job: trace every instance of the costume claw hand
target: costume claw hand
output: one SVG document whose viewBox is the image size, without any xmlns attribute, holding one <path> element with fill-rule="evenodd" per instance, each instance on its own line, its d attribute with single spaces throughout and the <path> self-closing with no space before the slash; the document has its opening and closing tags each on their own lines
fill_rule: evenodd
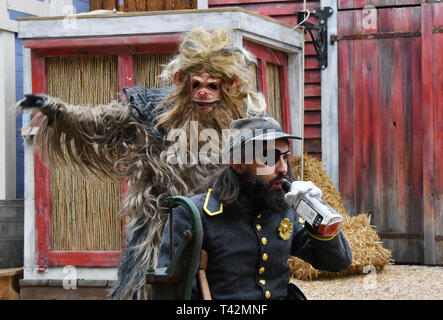
<svg viewBox="0 0 443 320">
<path fill-rule="evenodd" d="M 300 197 L 306 194 L 313 198 L 318 198 L 319 200 L 322 196 L 322 192 L 321 189 L 314 185 L 313 182 L 309 181 L 294 181 L 291 185 L 290 191 L 285 195 L 285 199 L 288 204 L 292 207 L 294 206 Z"/>
<path fill-rule="evenodd" d="M 47 99 L 45 96 L 36 94 L 26 94 L 24 99 L 23 99 L 19 102 L 19 106 L 23 108 L 35 108 L 35 107 L 39 108 L 45 105 Z"/>
</svg>

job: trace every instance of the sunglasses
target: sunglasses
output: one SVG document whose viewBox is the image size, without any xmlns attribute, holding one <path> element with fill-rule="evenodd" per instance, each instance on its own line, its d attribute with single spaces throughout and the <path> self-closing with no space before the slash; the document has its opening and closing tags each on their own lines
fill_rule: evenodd
<svg viewBox="0 0 443 320">
<path fill-rule="evenodd" d="M 284 155 L 288 155 L 290 154 L 290 150 L 283 152 L 277 149 L 264 149 L 260 155 L 258 155 L 258 160 L 259 158 L 260 162 L 270 167 L 275 165 L 279 161 L 281 156 Z"/>
</svg>

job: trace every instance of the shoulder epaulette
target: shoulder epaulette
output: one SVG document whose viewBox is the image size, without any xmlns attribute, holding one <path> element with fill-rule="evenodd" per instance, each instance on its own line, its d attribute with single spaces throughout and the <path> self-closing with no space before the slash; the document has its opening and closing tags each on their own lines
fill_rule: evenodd
<svg viewBox="0 0 443 320">
<path fill-rule="evenodd" d="M 204 204 L 203 209 L 209 216 L 214 216 L 219 214 L 223 212 L 223 204 L 213 197 L 211 197 L 211 193 L 213 189 L 209 188 L 207 193 L 206 196 Z"/>
</svg>

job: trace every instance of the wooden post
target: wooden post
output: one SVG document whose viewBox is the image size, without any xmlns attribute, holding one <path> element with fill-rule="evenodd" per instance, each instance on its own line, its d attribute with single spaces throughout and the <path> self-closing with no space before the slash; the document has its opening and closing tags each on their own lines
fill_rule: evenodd
<svg viewBox="0 0 443 320">
<path fill-rule="evenodd" d="M 127 86 L 128 87 L 132 87 L 135 83 L 134 74 L 133 55 L 127 54 L 122 54 L 118 56 L 118 62 L 119 84 L 119 89 L 120 93 L 123 93 L 122 89 Z"/>
<path fill-rule="evenodd" d="M 208 0 L 197 0 L 197 9 L 208 9 L 209 7 Z"/>
<path fill-rule="evenodd" d="M 338 111 L 338 43 L 332 44 L 327 40 L 328 50 L 328 67 L 321 71 L 321 145 L 323 166 L 336 187 L 339 188 L 339 156 Z M 327 37 L 329 38 L 331 34 L 337 34 L 337 1 L 329 0 L 320 0 L 321 7 L 329 6 L 334 10 L 333 14 L 328 19 L 328 33 Z"/>
<path fill-rule="evenodd" d="M 288 54 L 288 81 L 290 105 L 291 129 L 292 134 L 303 137 L 304 117 L 304 75 L 304 42 L 303 47 L 300 53 L 294 53 Z M 293 140 L 293 151 L 295 156 L 301 156 L 302 162 L 302 168 L 303 166 L 303 141 Z M 296 179 L 301 179 L 302 175 Z"/>
<path fill-rule="evenodd" d="M 103 9 L 108 10 L 118 9 L 117 8 L 115 0 L 104 0 L 103 3 Z"/>
<path fill-rule="evenodd" d="M 93 11 L 103 9 L 103 0 L 90 0 L 90 11 Z"/>
<path fill-rule="evenodd" d="M 423 150 L 423 200 L 424 206 L 423 210 L 424 214 L 424 260 L 425 264 L 436 264 L 434 217 L 436 209 L 435 183 L 434 148 L 434 107 L 433 64 L 433 36 L 432 32 L 433 24 L 433 4 L 422 4 L 422 14 L 421 18 L 422 24 L 422 73 L 422 106 Z"/>
</svg>

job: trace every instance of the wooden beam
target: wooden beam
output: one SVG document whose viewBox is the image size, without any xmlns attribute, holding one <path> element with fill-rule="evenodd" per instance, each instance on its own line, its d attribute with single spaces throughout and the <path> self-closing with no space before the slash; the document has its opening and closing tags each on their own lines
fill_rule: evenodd
<svg viewBox="0 0 443 320">
<path fill-rule="evenodd" d="M 299 51 L 302 46 L 303 34 L 298 30 L 292 30 L 291 26 L 270 18 L 238 8 L 231 8 L 227 9 L 185 10 L 125 13 L 100 15 L 76 15 L 76 29 L 63 28 L 65 17 L 34 18 L 19 18 L 19 37 L 25 39 L 39 38 L 84 37 L 109 37 L 121 35 L 124 29 L 124 34 L 131 36 L 160 34 L 165 32 L 165 24 L 168 25 L 168 33 L 181 33 L 189 31 L 199 25 L 204 25 L 208 29 L 214 29 L 222 27 L 229 29 L 242 31 L 243 37 L 287 53 Z"/>
<path fill-rule="evenodd" d="M 43 272 L 46 265 L 46 254 L 49 248 L 49 219 L 51 215 L 50 177 L 49 169 L 45 166 L 36 149 L 34 152 L 34 174 L 35 196 L 35 221 L 36 243 L 36 260 L 39 272 Z M 31 55 L 32 81 L 32 93 L 47 93 L 47 82 L 45 58 L 33 53 Z"/>
<path fill-rule="evenodd" d="M 122 54 L 118 56 L 118 66 L 119 88 L 119 92 L 123 94 L 123 88 L 126 87 L 133 87 L 135 83 L 133 55 L 126 54 Z"/>
<path fill-rule="evenodd" d="M 164 35 L 158 36 L 152 35 L 154 36 L 140 36 L 104 37 L 96 38 L 68 39 L 46 40 L 37 40 L 25 41 L 25 48 L 35 49 L 72 48 L 76 49 L 94 47 L 92 48 L 118 46 L 125 46 L 123 47 L 139 45 L 177 45 L 181 40 L 181 35 Z"/>
<path fill-rule="evenodd" d="M 0 200 L 10 200 L 15 199 L 16 195 L 16 116 L 14 111 L 14 107 L 16 99 L 15 76 L 15 34 L 7 31 L 0 31 L 0 122 Z"/>
<path fill-rule="evenodd" d="M 337 189 L 340 186 L 339 179 L 339 135 L 338 112 L 338 45 L 331 45 L 331 41 L 326 41 L 328 48 L 328 66 L 325 70 L 321 70 L 321 134 L 322 163 L 325 170 Z M 337 33 L 337 1 L 333 0 L 320 0 L 321 7 L 331 7 L 334 13 L 328 19 L 328 38 L 333 33 Z"/>
<path fill-rule="evenodd" d="M 103 0 L 91 0 L 89 1 L 90 5 L 90 11 L 93 11 L 103 9 Z"/>
<path fill-rule="evenodd" d="M 56 267 L 63 267 L 69 265 L 80 267 L 117 267 L 121 258 L 121 251 L 48 251 L 47 256 L 46 265 Z"/>
<path fill-rule="evenodd" d="M 356 34 L 344 35 L 331 34 L 330 41 L 333 42 L 345 40 L 351 40 L 374 39 L 379 39 L 398 38 L 421 37 L 421 31 L 409 31 L 407 32 L 387 32 L 365 33 L 360 33 Z"/>
<path fill-rule="evenodd" d="M 208 9 L 209 7 L 208 0 L 197 0 L 197 9 Z"/>
<path fill-rule="evenodd" d="M 116 6 L 116 1 L 114 0 L 104 0 L 103 3 L 103 8 L 101 9 L 108 10 L 119 9 Z"/>
<path fill-rule="evenodd" d="M 304 116 L 303 116 L 305 107 L 304 104 L 305 99 L 304 96 L 304 46 L 299 53 L 288 54 L 288 78 L 290 110 L 289 111 L 291 119 L 291 133 L 303 138 Z M 304 141 L 300 141 L 292 139 L 293 152 L 295 156 L 300 156 L 302 160 L 303 156 Z M 296 177 L 297 179 L 301 179 L 301 177 Z M 302 171 L 303 169 L 303 161 L 302 163 Z"/>
</svg>

